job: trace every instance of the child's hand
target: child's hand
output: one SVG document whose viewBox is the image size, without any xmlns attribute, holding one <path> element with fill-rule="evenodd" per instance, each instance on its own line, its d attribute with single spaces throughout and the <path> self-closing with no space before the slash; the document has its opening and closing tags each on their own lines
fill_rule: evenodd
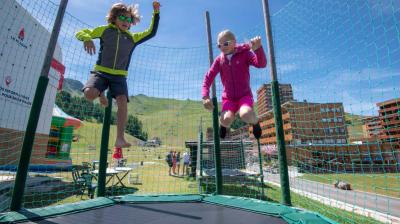
<svg viewBox="0 0 400 224">
<path fill-rule="evenodd" d="M 96 52 L 95 46 L 92 40 L 88 40 L 90 41 L 85 41 L 84 44 L 84 48 L 87 53 L 91 55 L 95 54 Z"/>
<path fill-rule="evenodd" d="M 208 98 L 204 98 L 203 100 L 203 104 L 204 108 L 210 111 L 212 111 L 214 107 L 210 98 L 206 97 Z"/>
<path fill-rule="evenodd" d="M 154 11 L 158 12 L 160 10 L 160 6 L 161 6 L 159 2 L 157 1 L 153 1 L 153 7 Z"/>
<path fill-rule="evenodd" d="M 251 42 L 252 50 L 254 51 L 261 47 L 262 43 L 261 45 L 261 37 L 259 36 L 257 36 L 253 38 L 252 37 Z"/>
</svg>

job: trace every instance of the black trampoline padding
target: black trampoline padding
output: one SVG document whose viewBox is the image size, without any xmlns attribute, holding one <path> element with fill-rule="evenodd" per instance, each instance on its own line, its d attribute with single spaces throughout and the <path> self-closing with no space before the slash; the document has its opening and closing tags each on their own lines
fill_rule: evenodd
<svg viewBox="0 0 400 224">
<path fill-rule="evenodd" d="M 78 213 L 61 216 L 33 222 L 24 222 L 31 224 L 77 224 L 81 223 L 90 224 L 118 224 L 129 223 L 152 224 L 240 224 L 246 223 L 257 224 L 286 224 L 287 222 L 280 218 L 265 215 L 238 209 L 198 202 L 190 202 L 186 203 L 159 203 L 125 204 L 119 204 L 108 207 L 91 210 Z"/>
</svg>

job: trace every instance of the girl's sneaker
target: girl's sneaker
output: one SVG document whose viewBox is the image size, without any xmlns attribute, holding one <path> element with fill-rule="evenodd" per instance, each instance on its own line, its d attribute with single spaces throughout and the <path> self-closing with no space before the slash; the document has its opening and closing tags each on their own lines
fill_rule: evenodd
<svg viewBox="0 0 400 224">
<path fill-rule="evenodd" d="M 262 130 L 259 123 L 258 123 L 254 125 L 253 126 L 253 134 L 256 139 L 260 139 L 260 138 L 262 134 Z"/>
<path fill-rule="evenodd" d="M 223 139 L 226 137 L 226 133 L 227 131 L 226 127 L 225 127 L 221 125 L 220 126 L 220 131 L 219 129 L 220 138 Z"/>
</svg>

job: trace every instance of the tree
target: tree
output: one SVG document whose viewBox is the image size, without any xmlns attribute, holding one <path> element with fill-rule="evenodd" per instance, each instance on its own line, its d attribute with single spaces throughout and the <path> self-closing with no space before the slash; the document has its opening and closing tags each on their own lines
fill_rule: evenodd
<svg viewBox="0 0 400 224">
<path fill-rule="evenodd" d="M 142 130 L 142 124 L 140 120 L 136 117 L 132 115 L 128 115 L 128 120 L 126 128 L 127 133 L 128 133 L 133 136 L 144 141 L 147 141 L 148 137 L 148 134 Z"/>
<path fill-rule="evenodd" d="M 78 97 L 76 96 L 72 97 L 71 94 L 65 91 L 62 91 L 56 95 L 56 104 L 66 113 L 81 120 L 90 121 L 94 120 L 99 123 L 103 123 L 104 113 L 104 109 L 98 103 L 94 104 L 93 102 L 89 101 L 82 97 Z"/>
</svg>

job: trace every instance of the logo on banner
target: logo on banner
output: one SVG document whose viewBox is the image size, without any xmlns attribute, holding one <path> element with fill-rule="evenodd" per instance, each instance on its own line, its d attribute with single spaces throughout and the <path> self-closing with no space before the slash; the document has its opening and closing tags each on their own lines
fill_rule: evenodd
<svg viewBox="0 0 400 224">
<path fill-rule="evenodd" d="M 20 46 L 26 49 L 29 47 L 24 43 L 25 35 L 24 27 L 22 27 L 19 32 L 17 36 L 13 36 L 12 34 L 11 39 L 14 41 Z"/>
<path fill-rule="evenodd" d="M 25 36 L 24 28 L 21 28 L 20 32 L 19 33 L 18 37 L 22 42 L 24 40 Z"/>
<path fill-rule="evenodd" d="M 8 88 L 10 84 L 11 84 L 12 80 L 11 76 L 6 76 L 5 79 L 5 83 Z"/>
</svg>

